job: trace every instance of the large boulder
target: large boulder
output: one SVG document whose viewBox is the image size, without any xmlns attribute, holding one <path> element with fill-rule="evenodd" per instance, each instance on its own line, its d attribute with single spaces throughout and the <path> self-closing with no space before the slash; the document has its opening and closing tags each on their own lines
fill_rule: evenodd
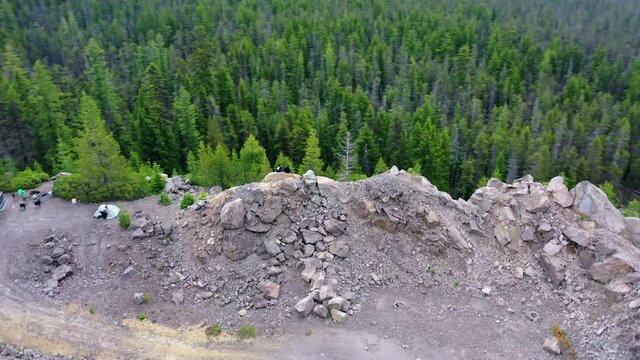
<svg viewBox="0 0 640 360">
<path fill-rule="evenodd" d="M 551 179 L 548 185 L 547 189 L 551 192 L 554 202 L 561 206 L 566 208 L 571 206 L 573 202 L 573 198 L 567 187 L 564 183 L 564 180 L 562 176 L 558 176 Z"/>
<path fill-rule="evenodd" d="M 234 199 L 234 200 L 227 202 L 223 207 L 221 211 L 220 216 L 221 223 L 224 229 L 238 229 L 244 226 L 245 216 L 245 210 L 244 203 L 242 199 Z"/>
<path fill-rule="evenodd" d="M 253 238 L 244 234 L 234 234 L 224 233 L 223 246 L 222 250 L 224 255 L 231 260 L 235 261 L 240 260 L 244 258 L 253 252 L 254 242 Z"/>
<path fill-rule="evenodd" d="M 620 212 L 608 199 L 606 194 L 599 188 L 587 181 L 584 181 L 577 184 L 571 191 L 574 198 L 573 205 L 578 211 L 587 216 L 601 226 L 614 233 L 619 234 L 624 231 L 627 226 L 624 216 Z"/>
<path fill-rule="evenodd" d="M 563 230 L 563 234 L 570 240 L 575 243 L 583 247 L 587 247 L 590 243 L 592 239 L 592 237 L 590 233 L 584 230 L 580 229 L 576 227 L 571 226 Z"/>
<path fill-rule="evenodd" d="M 615 257 L 612 257 L 607 260 L 603 262 L 593 264 L 589 270 L 591 277 L 596 281 L 603 283 L 607 283 L 611 281 L 611 280 L 620 276 L 625 275 L 633 271 L 632 267 L 624 261 Z"/>
<path fill-rule="evenodd" d="M 258 216 L 263 222 L 268 223 L 273 223 L 278 216 L 282 213 L 283 207 L 282 202 L 280 197 L 274 197 L 270 196 L 265 199 L 264 203 L 259 212 Z"/>
<path fill-rule="evenodd" d="M 312 311 L 315 305 L 315 302 L 312 295 L 309 295 L 302 299 L 297 303 L 296 304 L 294 308 L 299 315 L 305 317 Z"/>
<path fill-rule="evenodd" d="M 347 224 L 341 221 L 333 219 L 329 219 L 324 221 L 324 226 L 326 230 L 326 231 L 335 236 L 342 234 L 346 229 Z"/>
<path fill-rule="evenodd" d="M 565 278 L 564 267 L 564 263 L 559 259 L 557 257 L 545 254 L 541 254 L 541 264 L 544 271 L 550 279 L 554 284 L 559 284 L 563 282 Z"/>
</svg>

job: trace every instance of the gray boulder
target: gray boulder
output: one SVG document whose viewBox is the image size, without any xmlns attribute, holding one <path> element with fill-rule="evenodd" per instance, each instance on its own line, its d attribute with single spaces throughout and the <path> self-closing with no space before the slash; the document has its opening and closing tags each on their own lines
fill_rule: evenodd
<svg viewBox="0 0 640 360">
<path fill-rule="evenodd" d="M 272 299 L 278 299 L 280 291 L 280 285 L 277 284 L 271 281 L 267 281 L 262 285 L 263 291 L 263 296 L 267 299 L 271 300 Z"/>
<path fill-rule="evenodd" d="M 564 268 L 564 264 L 561 260 L 554 256 L 543 254 L 541 256 L 541 264 L 544 271 L 550 279 L 554 284 L 559 284 L 563 282 L 565 278 Z"/>
<path fill-rule="evenodd" d="M 333 242 L 332 242 L 329 247 L 329 252 L 334 255 L 340 257 L 345 257 L 347 256 L 349 252 L 349 248 L 344 240 L 337 240 Z"/>
<path fill-rule="evenodd" d="M 558 176 L 551 179 L 548 185 L 547 189 L 551 192 L 554 202 L 561 206 L 566 208 L 571 206 L 573 202 L 573 198 L 567 187 L 564 183 L 564 180 L 562 176 Z"/>
<path fill-rule="evenodd" d="M 137 240 L 142 239 L 147 237 L 147 233 L 146 233 L 141 229 L 143 228 L 138 228 L 133 232 L 132 237 L 133 240 Z"/>
<path fill-rule="evenodd" d="M 324 226 L 327 232 L 328 232 L 332 235 L 337 236 L 345 232 L 347 225 L 347 224 L 341 221 L 333 219 L 329 219 L 329 220 L 324 221 Z"/>
<path fill-rule="evenodd" d="M 573 203 L 573 207 L 583 214 L 587 216 L 599 225 L 614 233 L 619 234 L 623 232 L 627 226 L 624 216 L 620 212 L 608 199 L 605 193 L 596 186 L 587 181 L 584 181 L 577 184 L 571 191 L 574 198 Z"/>
<path fill-rule="evenodd" d="M 277 243 L 275 239 L 267 239 L 265 242 L 265 246 L 266 250 L 270 255 L 275 256 L 281 252 L 281 250 Z"/>
<path fill-rule="evenodd" d="M 634 269 L 622 260 L 614 257 L 613 257 L 603 262 L 595 263 L 589 268 L 589 273 L 594 280 L 603 283 L 608 283 L 614 278 L 630 273 Z"/>
<path fill-rule="evenodd" d="M 144 294 L 142 293 L 134 293 L 133 299 L 135 304 L 139 305 L 144 303 Z"/>
<path fill-rule="evenodd" d="M 55 258 L 54 259 L 59 257 L 65 254 L 65 250 L 63 248 L 59 247 L 55 247 L 52 252 L 51 257 Z"/>
<path fill-rule="evenodd" d="M 277 197 L 269 196 L 265 200 L 263 205 L 258 213 L 258 217 L 265 223 L 273 223 L 278 216 L 282 213 L 283 209 L 281 198 Z"/>
<path fill-rule="evenodd" d="M 227 202 L 223 207 L 221 211 L 220 216 L 221 223 L 224 229 L 237 229 L 241 228 L 244 224 L 245 218 L 245 210 L 244 203 L 242 199 L 234 199 L 234 200 Z"/>
<path fill-rule="evenodd" d="M 589 232 L 583 230 L 576 227 L 571 226 L 563 230 L 563 234 L 571 241 L 583 247 L 587 247 L 591 242 L 592 238 Z"/>
<path fill-rule="evenodd" d="M 58 281 L 59 281 L 65 278 L 73 273 L 73 270 L 71 266 L 67 265 L 59 265 L 52 273 L 52 279 Z"/>
<path fill-rule="evenodd" d="M 551 203 L 548 198 L 549 197 L 543 196 L 538 203 L 538 204 L 526 210 L 529 212 L 532 213 L 544 213 L 551 207 Z"/>
<path fill-rule="evenodd" d="M 562 352 L 557 338 L 554 336 L 550 336 L 545 339 L 543 346 L 543 349 L 548 352 L 554 355 L 558 355 Z"/>
<path fill-rule="evenodd" d="M 299 301 L 296 304 L 294 308 L 297 313 L 302 316 L 306 317 L 313 309 L 315 305 L 315 302 L 312 295 L 309 295 Z"/>
<path fill-rule="evenodd" d="M 313 309 L 313 314 L 321 318 L 327 318 L 329 314 L 329 312 L 327 308 L 323 305 L 315 305 Z"/>
<path fill-rule="evenodd" d="M 72 263 L 72 259 L 70 255 L 69 254 L 65 254 L 57 258 L 57 260 L 56 260 L 59 265 L 67 264 L 71 264 Z"/>
<path fill-rule="evenodd" d="M 302 230 L 302 235 L 303 239 L 306 244 L 314 244 L 317 242 L 322 240 L 323 238 L 322 234 L 319 233 L 315 231 L 309 230 Z"/>
<path fill-rule="evenodd" d="M 181 289 L 176 292 L 172 293 L 172 301 L 176 304 L 178 305 L 183 303 L 184 301 L 184 291 L 185 290 Z"/>
<path fill-rule="evenodd" d="M 246 234 L 233 234 L 225 233 L 223 239 L 223 246 L 222 250 L 224 255 L 231 260 L 235 261 L 240 260 L 248 256 L 253 250 L 254 244 L 254 240 L 250 236 L 246 236 Z"/>
<path fill-rule="evenodd" d="M 347 314 L 337 309 L 331 309 L 330 314 L 331 312 L 332 319 L 337 322 L 344 322 L 346 319 Z"/>
</svg>

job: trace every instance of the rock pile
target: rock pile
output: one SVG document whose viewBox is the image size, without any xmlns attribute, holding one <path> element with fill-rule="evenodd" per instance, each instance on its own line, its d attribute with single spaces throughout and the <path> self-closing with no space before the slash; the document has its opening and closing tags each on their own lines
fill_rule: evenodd
<svg viewBox="0 0 640 360">
<path fill-rule="evenodd" d="M 132 240 L 140 240 L 151 237 L 155 237 L 165 244 L 172 240 L 173 230 L 173 224 L 169 223 L 164 224 L 159 221 L 155 221 L 142 212 L 140 211 L 133 214 L 133 220 L 130 229 L 133 230 L 131 237 Z"/>
<path fill-rule="evenodd" d="M 341 292 L 341 287 L 354 284 L 341 284 L 341 277 L 348 277 L 340 264 L 351 255 L 355 235 L 361 236 L 361 228 L 372 228 L 402 244 L 403 251 L 422 251 L 441 255 L 448 250 L 470 252 L 472 247 L 468 232 L 449 225 L 453 222 L 448 212 L 456 212 L 456 218 L 469 218 L 465 211 L 473 211 L 464 201 L 453 201 L 447 194 L 438 192 L 426 179 L 401 172 L 386 175 L 384 187 L 366 181 L 354 184 L 337 182 L 320 177 L 309 171 L 301 177 L 294 174 L 271 173 L 261 182 L 231 189 L 187 210 L 179 225 L 181 237 L 192 244 L 194 254 L 204 264 L 216 256 L 223 256 L 235 263 L 255 254 L 268 263 L 261 278 L 251 282 L 258 288 L 253 303 L 253 308 L 261 308 L 270 300 L 278 299 L 263 289 L 282 285 L 286 269 L 298 269 L 303 282 L 308 286 L 308 292 L 293 307 L 298 314 L 306 316 L 312 313 L 323 318 L 330 316 L 336 321 L 344 321 L 347 315 L 358 311 L 350 305 L 356 294 L 352 291 Z M 398 177 L 418 188 L 407 191 L 407 184 L 394 184 Z M 386 282 L 374 273 L 370 284 L 381 285 Z M 422 206 L 408 206 L 419 202 L 412 196 L 421 191 Z M 434 196 L 438 204 L 429 206 L 426 198 L 429 194 Z M 378 256 L 383 256 L 391 245 L 380 245 Z"/>
<path fill-rule="evenodd" d="M 74 264 L 73 245 L 67 240 L 66 236 L 53 233 L 44 238 L 44 245 L 40 254 L 40 260 L 43 267 L 43 272 L 50 275 L 49 279 L 45 281 L 45 292 L 49 292 L 57 288 L 62 280 L 73 274 L 74 270 Z"/>
</svg>

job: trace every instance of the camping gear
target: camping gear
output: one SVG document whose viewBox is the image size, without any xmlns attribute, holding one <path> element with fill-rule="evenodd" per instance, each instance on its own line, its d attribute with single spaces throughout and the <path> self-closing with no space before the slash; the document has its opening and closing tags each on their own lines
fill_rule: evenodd
<svg viewBox="0 0 640 360">
<path fill-rule="evenodd" d="M 21 188 L 20 187 L 17 191 L 17 194 L 20 196 L 24 196 L 25 194 L 25 190 L 24 190 Z"/>
<path fill-rule="evenodd" d="M 103 215 L 100 213 L 106 210 L 107 215 L 106 219 L 111 219 L 115 218 L 119 215 L 120 209 L 120 208 L 114 205 L 108 204 L 104 204 L 99 206 L 97 210 L 94 212 L 93 217 L 97 219 L 98 218 L 99 218 Z"/>
</svg>

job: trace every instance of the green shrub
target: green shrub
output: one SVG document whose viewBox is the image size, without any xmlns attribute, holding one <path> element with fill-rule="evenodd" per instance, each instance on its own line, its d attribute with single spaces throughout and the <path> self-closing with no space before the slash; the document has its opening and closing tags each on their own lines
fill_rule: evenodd
<svg viewBox="0 0 640 360">
<path fill-rule="evenodd" d="M 158 204 L 165 206 L 171 205 L 172 201 L 171 199 L 165 192 L 161 193 L 159 197 Z"/>
<path fill-rule="evenodd" d="M 208 336 L 212 336 L 216 337 L 222 334 L 222 329 L 220 325 L 218 324 L 212 324 L 205 329 L 205 334 Z"/>
<path fill-rule="evenodd" d="M 30 189 L 34 188 L 38 186 L 49 179 L 49 175 L 43 172 L 39 171 L 35 171 L 28 167 L 25 170 L 14 173 L 11 177 L 11 174 L 7 174 L 3 181 L 0 181 L 0 191 L 11 192 L 18 190 L 19 188 L 26 189 Z"/>
<path fill-rule="evenodd" d="M 631 201 L 630 201 L 627 205 L 623 212 L 625 216 L 630 217 L 640 217 L 640 201 L 635 199 Z"/>
<path fill-rule="evenodd" d="M 153 300 L 153 296 L 150 294 L 144 294 L 142 300 L 143 303 L 149 303 Z"/>
<path fill-rule="evenodd" d="M 203 200 L 207 198 L 208 194 L 206 192 L 202 191 L 201 191 L 198 196 L 198 200 Z"/>
<path fill-rule="evenodd" d="M 243 340 L 248 339 L 256 338 L 256 331 L 254 326 L 250 325 L 243 325 L 238 332 L 238 337 Z"/>
<path fill-rule="evenodd" d="M 88 310 L 91 315 L 94 315 L 96 312 L 97 311 L 95 307 L 90 307 L 89 310 Z"/>
<path fill-rule="evenodd" d="M 605 181 L 605 182 L 599 185 L 599 187 L 607 196 L 609 200 L 613 205 L 617 207 L 620 205 L 618 201 L 616 196 L 616 192 L 615 188 L 611 182 L 607 181 Z"/>
<path fill-rule="evenodd" d="M 123 209 L 122 209 L 119 214 L 118 218 L 119 224 L 123 229 L 127 229 L 131 224 L 131 214 L 127 211 Z"/>
<path fill-rule="evenodd" d="M 162 177 L 160 173 L 155 173 L 155 174 L 151 176 L 150 185 L 150 189 L 151 193 L 156 194 L 158 194 L 164 191 L 166 180 Z"/>
<path fill-rule="evenodd" d="M 135 200 L 147 196 L 150 192 L 147 181 L 140 174 L 132 174 L 123 180 L 111 183 L 105 186 L 103 186 L 78 174 L 73 174 L 68 176 L 64 176 L 56 180 L 53 190 L 55 195 L 63 199 L 69 200 L 75 198 L 82 202 L 89 203 L 97 203 L 112 200 Z"/>
<path fill-rule="evenodd" d="M 143 321 L 147 319 L 148 318 L 146 314 L 144 313 L 140 313 L 136 318 L 141 321 Z"/>
<path fill-rule="evenodd" d="M 180 202 L 180 207 L 181 209 L 185 209 L 187 208 L 195 203 L 195 197 L 192 195 L 194 194 L 186 193 L 183 197 L 181 203 Z"/>
</svg>

